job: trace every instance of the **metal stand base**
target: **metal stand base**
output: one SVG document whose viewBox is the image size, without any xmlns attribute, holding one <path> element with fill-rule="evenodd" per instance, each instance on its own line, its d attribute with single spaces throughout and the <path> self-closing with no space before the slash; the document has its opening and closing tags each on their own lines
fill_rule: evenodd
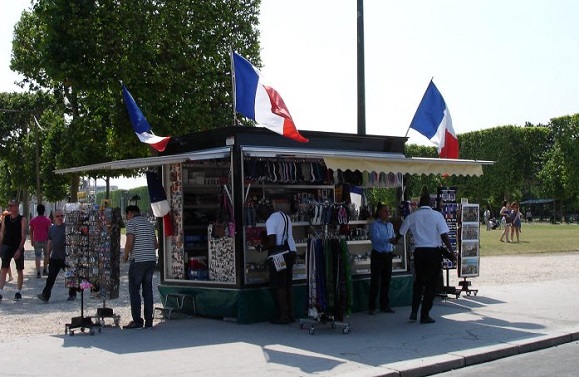
<svg viewBox="0 0 579 377">
<path fill-rule="evenodd" d="M 300 324 L 300 329 L 304 329 L 305 325 L 310 324 L 309 331 L 310 336 L 315 334 L 316 325 L 322 324 L 325 325 L 329 324 L 333 330 L 338 326 L 342 328 L 342 334 L 348 334 L 350 330 L 350 323 L 335 321 L 333 316 L 322 315 L 318 318 L 307 318 L 299 320 Z"/>
</svg>

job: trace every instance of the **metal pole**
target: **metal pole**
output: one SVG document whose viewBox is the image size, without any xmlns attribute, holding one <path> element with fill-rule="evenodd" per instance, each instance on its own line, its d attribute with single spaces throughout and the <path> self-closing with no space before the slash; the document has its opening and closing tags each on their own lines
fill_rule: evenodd
<svg viewBox="0 0 579 377">
<path fill-rule="evenodd" d="M 39 154 L 40 154 L 39 130 L 40 126 L 38 121 L 35 115 L 33 117 L 35 122 L 35 126 L 34 130 L 35 134 L 35 159 L 36 181 L 36 196 L 37 204 L 39 204 L 43 201 L 40 182 L 40 158 Z"/>
<path fill-rule="evenodd" d="M 363 7 L 363 0 L 357 0 L 357 82 L 358 112 L 357 131 L 358 135 L 365 135 L 366 133 L 365 95 L 365 71 L 364 48 L 364 30 Z"/>
</svg>

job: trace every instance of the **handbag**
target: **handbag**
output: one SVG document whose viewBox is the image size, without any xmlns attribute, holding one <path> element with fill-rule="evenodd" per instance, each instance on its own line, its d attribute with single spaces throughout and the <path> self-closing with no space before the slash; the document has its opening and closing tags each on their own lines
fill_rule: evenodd
<svg viewBox="0 0 579 377">
<path fill-rule="evenodd" d="M 236 225 L 234 219 L 233 207 L 231 203 L 228 199 L 229 198 L 228 191 L 227 187 L 224 185 L 223 191 L 221 195 L 221 199 L 220 204 L 218 217 L 217 221 L 213 225 L 213 230 L 212 234 L 214 238 L 219 238 L 227 236 L 231 237 L 235 236 Z"/>
</svg>

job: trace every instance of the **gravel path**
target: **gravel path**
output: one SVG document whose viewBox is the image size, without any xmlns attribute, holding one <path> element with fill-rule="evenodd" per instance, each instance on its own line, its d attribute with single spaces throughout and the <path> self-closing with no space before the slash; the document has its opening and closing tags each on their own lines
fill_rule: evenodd
<svg viewBox="0 0 579 377">
<path fill-rule="evenodd" d="M 4 290 L 4 298 L 0 305 L 0 343 L 15 338 L 43 334 L 64 334 L 65 324 L 73 317 L 80 316 L 81 307 L 79 298 L 72 302 L 67 301 L 67 290 L 64 286 L 64 278 L 62 272 L 57 279 L 50 302 L 45 304 L 36 298 L 37 294 L 41 292 L 46 281 L 45 277 L 39 279 L 35 277 L 34 254 L 31 247 L 27 244 L 25 258 L 24 282 L 21 301 L 13 301 L 16 284 L 15 280 L 6 283 Z M 528 282 L 563 280 L 575 274 L 579 269 L 579 251 L 565 253 L 506 256 L 481 257 L 480 277 L 470 279 L 474 288 L 479 289 L 479 295 L 484 296 L 484 286 L 516 284 Z M 127 285 L 127 264 L 121 264 L 120 298 L 106 302 L 121 319 L 121 325 L 130 321 L 130 314 Z M 102 301 L 92 298 L 88 292 L 85 296 L 84 316 L 94 314 L 97 308 L 102 307 Z M 455 271 L 451 271 L 451 285 L 457 285 L 458 279 Z M 160 302 L 158 290 L 154 289 L 155 304 Z M 159 273 L 154 274 L 154 288 L 159 282 Z M 112 319 L 105 319 L 106 325 L 112 324 Z M 16 280 L 15 269 L 13 271 Z"/>
</svg>

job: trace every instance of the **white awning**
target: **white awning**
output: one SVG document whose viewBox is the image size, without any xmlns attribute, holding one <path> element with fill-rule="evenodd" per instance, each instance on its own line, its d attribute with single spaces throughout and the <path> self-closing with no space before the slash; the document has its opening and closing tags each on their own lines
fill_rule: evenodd
<svg viewBox="0 0 579 377">
<path fill-rule="evenodd" d="M 70 168 L 60 169 L 54 171 L 55 173 L 60 174 L 94 171 L 95 170 L 110 170 L 131 169 L 135 169 L 158 166 L 172 163 L 176 163 L 188 161 L 196 161 L 221 158 L 227 157 L 231 151 L 229 147 L 211 149 L 165 156 L 131 159 L 121 160 Z"/>
<path fill-rule="evenodd" d="M 483 175 L 482 166 L 495 164 L 493 161 L 431 158 L 406 157 L 397 153 L 387 153 L 331 150 L 315 150 L 248 146 L 242 148 L 243 152 L 250 157 L 305 157 L 322 158 L 328 168 L 333 170 L 369 172 L 386 173 L 417 174 L 421 175 L 440 174 L 471 176 Z"/>
<path fill-rule="evenodd" d="M 325 164 L 329 169 L 346 171 L 347 170 L 365 172 L 415 174 L 421 175 L 440 174 L 471 176 L 478 176 L 483 174 L 482 165 L 490 165 L 494 162 L 488 161 L 458 160 L 448 159 L 408 158 L 400 159 L 378 158 L 358 157 L 324 157 Z"/>
</svg>

